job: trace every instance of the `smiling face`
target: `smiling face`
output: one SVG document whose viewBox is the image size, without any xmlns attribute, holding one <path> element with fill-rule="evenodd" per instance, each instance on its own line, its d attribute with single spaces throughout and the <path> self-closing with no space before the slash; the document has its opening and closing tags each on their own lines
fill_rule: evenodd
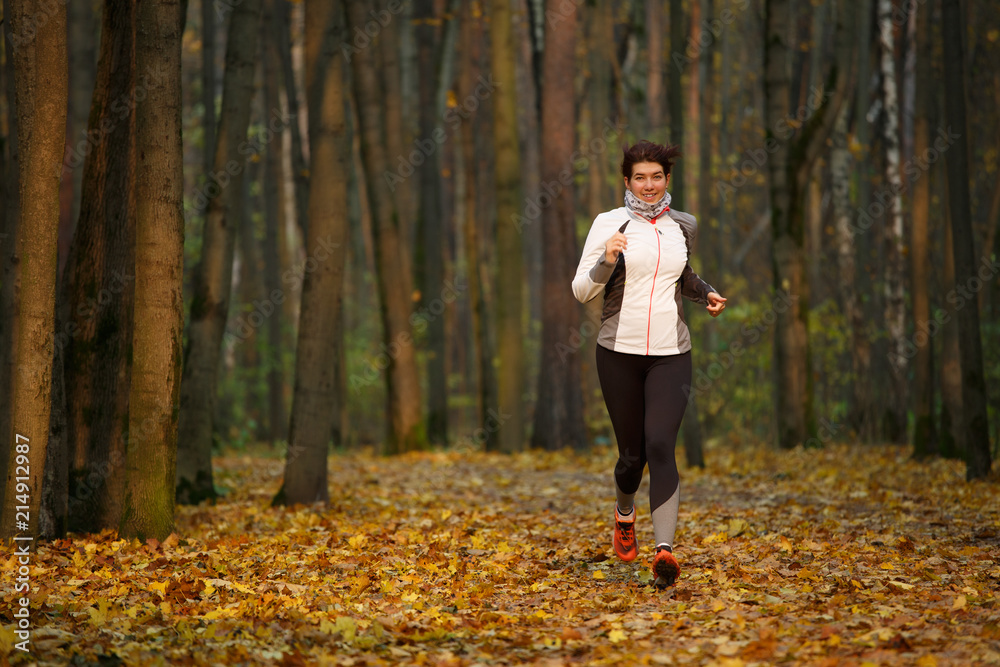
<svg viewBox="0 0 1000 667">
<path fill-rule="evenodd" d="M 669 180 L 669 174 L 665 174 L 661 164 L 653 162 L 640 162 L 633 165 L 631 179 L 625 179 L 625 186 L 640 200 L 649 203 L 655 203 L 663 197 Z"/>
</svg>

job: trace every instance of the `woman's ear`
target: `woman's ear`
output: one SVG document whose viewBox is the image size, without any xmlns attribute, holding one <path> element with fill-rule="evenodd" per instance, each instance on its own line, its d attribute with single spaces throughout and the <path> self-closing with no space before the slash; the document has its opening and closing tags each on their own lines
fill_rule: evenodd
<svg viewBox="0 0 1000 667">
<path fill-rule="evenodd" d="M 667 175 L 666 173 L 666 178 L 665 187 L 669 187 L 669 184 L 671 175 L 669 172 Z"/>
</svg>

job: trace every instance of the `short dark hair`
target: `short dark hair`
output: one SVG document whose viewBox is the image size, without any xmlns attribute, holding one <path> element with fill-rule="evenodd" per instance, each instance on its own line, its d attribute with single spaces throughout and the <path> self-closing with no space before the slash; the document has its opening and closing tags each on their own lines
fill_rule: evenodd
<svg viewBox="0 0 1000 667">
<path fill-rule="evenodd" d="M 622 173 L 625 178 L 630 180 L 634 165 L 643 162 L 659 163 L 663 168 L 665 175 L 669 175 L 674 160 L 681 155 L 679 146 L 673 145 L 659 145 L 646 140 L 642 140 L 637 143 L 623 148 L 623 158 L 621 166 Z"/>
</svg>

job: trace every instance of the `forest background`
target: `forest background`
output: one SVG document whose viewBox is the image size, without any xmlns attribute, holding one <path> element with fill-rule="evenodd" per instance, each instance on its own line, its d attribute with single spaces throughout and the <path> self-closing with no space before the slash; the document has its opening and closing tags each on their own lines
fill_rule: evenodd
<svg viewBox="0 0 1000 667">
<path fill-rule="evenodd" d="M 713 446 L 767 441 L 783 448 L 850 441 L 910 444 L 917 458 L 939 455 L 966 460 L 968 478 L 986 476 L 997 453 L 1000 366 L 998 308 L 1000 20 L 982 1 L 722 2 L 377 2 L 319 3 L 272 0 L 157 3 L 148 16 L 127 1 L 50 3 L 5 1 L 2 119 L 3 162 L 0 421 L 9 505 L 30 505 L 32 534 L 119 528 L 125 534 L 167 536 L 175 504 L 214 498 L 212 455 L 224 447 L 266 441 L 287 459 L 277 504 L 326 500 L 328 452 L 370 447 L 383 454 L 430 448 L 517 453 L 525 448 L 580 449 L 613 442 L 593 363 L 600 304 L 577 305 L 568 290 L 583 238 L 596 213 L 621 205 L 620 148 L 638 139 L 679 143 L 684 151 L 670 181 L 674 207 L 697 215 L 701 229 L 693 266 L 731 300 L 725 316 L 713 321 L 688 303 L 696 368 L 683 437 L 688 463 L 702 466 Z M 14 469 L 31 466 L 22 487 Z"/>
</svg>

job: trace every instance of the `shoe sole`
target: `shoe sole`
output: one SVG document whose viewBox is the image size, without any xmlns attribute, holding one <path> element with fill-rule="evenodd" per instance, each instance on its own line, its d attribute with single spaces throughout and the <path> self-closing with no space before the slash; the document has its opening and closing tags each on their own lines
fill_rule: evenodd
<svg viewBox="0 0 1000 667">
<path fill-rule="evenodd" d="M 654 563 L 654 574 L 657 576 L 654 582 L 654 586 L 659 589 L 664 589 L 674 585 L 679 575 L 679 568 L 675 565 L 665 560 Z"/>
</svg>

